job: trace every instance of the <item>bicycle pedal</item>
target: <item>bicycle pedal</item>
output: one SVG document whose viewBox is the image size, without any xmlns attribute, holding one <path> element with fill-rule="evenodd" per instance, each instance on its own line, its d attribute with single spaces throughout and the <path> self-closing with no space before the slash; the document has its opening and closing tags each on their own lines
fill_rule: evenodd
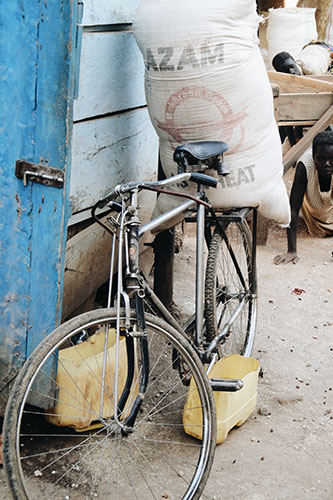
<svg viewBox="0 0 333 500">
<path fill-rule="evenodd" d="M 239 379 L 224 379 L 212 378 L 210 380 L 213 392 L 214 391 L 215 391 L 235 392 L 243 388 L 244 384 L 243 380 Z"/>
</svg>

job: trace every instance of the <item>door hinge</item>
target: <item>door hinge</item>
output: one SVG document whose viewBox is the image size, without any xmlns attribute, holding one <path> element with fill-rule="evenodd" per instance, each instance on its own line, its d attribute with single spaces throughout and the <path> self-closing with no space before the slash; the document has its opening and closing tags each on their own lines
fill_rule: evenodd
<svg viewBox="0 0 333 500">
<path fill-rule="evenodd" d="M 62 188 L 64 184 L 64 171 L 60 169 L 56 168 L 43 164 L 37 164 L 23 160 L 18 160 L 16 163 L 15 174 L 18 179 L 23 179 L 24 185 L 26 186 L 29 180 L 37 183 L 58 188 Z"/>
</svg>

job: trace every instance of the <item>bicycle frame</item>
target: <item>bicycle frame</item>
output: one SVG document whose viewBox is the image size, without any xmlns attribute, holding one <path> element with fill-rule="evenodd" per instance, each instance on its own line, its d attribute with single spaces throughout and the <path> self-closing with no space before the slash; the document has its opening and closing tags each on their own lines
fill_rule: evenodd
<svg viewBox="0 0 333 500">
<path fill-rule="evenodd" d="M 221 332 L 208 346 L 203 347 L 204 301 L 204 252 L 206 220 L 205 207 L 202 203 L 197 203 L 197 215 L 190 220 L 196 223 L 196 288 L 195 295 L 196 299 L 195 308 L 195 340 L 194 347 L 203 361 L 210 363 L 212 354 L 222 341 L 228 331 L 236 320 L 242 309 L 247 298 L 245 294 L 238 307 Z M 257 210 L 253 207 L 246 207 L 234 210 L 222 216 L 218 216 L 210 205 L 209 209 L 211 213 L 210 221 L 217 226 L 223 235 L 226 242 L 229 242 L 223 227 L 223 220 L 227 220 L 237 222 L 242 222 L 252 209 L 253 212 L 252 253 L 251 257 L 253 263 L 255 262 L 256 254 Z M 151 230 L 156 228 L 162 223 L 169 221 L 176 214 L 181 213 L 186 209 L 194 208 L 194 204 L 187 201 L 184 202 L 175 209 L 168 211 L 142 227 L 139 231 L 139 237 Z M 150 288 L 145 282 L 145 289 L 149 296 L 165 319 L 181 333 L 186 336 L 184 330 L 169 312 Z M 244 278 L 232 248 L 228 243 L 228 250 L 233 261 L 239 277 L 243 285 L 245 284 Z M 254 270 L 251 266 L 250 283 L 254 283 Z M 197 195 L 205 195 L 198 191 Z"/>
<path fill-rule="evenodd" d="M 195 314 L 195 346 L 197 351 L 202 357 L 204 310 L 204 257 L 206 208 L 208 208 L 211 214 L 210 218 L 211 224 L 217 225 L 227 241 L 228 241 L 223 228 L 223 220 L 242 221 L 252 208 L 243 208 L 235 210 L 219 217 L 206 200 L 205 194 L 198 185 L 198 190 L 195 196 L 187 199 L 176 207 L 160 215 L 141 227 L 137 208 L 138 189 L 130 193 L 130 198 L 129 202 L 122 201 L 122 213 L 114 223 L 119 226 L 118 263 L 117 307 L 119 312 L 121 305 L 125 306 L 126 315 L 129 319 L 130 299 L 136 291 L 140 298 L 148 297 L 153 303 L 166 321 L 185 336 L 184 330 L 162 303 L 139 272 L 139 255 L 138 240 L 145 234 L 155 229 L 169 221 L 179 214 L 196 210 L 197 214 L 191 221 L 196 223 L 196 282 L 195 299 L 196 303 Z M 114 271 L 114 265 L 116 249 L 116 241 L 114 237 L 111 257 L 108 308 L 111 304 L 111 294 Z M 255 261 L 256 254 L 256 230 L 257 212 L 253 208 L 253 233 L 252 260 Z M 211 354 L 224 337 L 225 330 L 217 337 L 211 343 L 205 350 L 207 354 Z M 231 246 L 229 244 L 228 249 L 233 260 L 241 281 L 245 282 Z M 229 328 L 237 318 L 246 298 L 245 296 L 239 307 L 229 322 Z M 125 272 L 123 268 L 123 257 L 120 248 L 125 248 Z M 126 286 L 124 291 L 124 281 L 126 281 Z"/>
<path fill-rule="evenodd" d="M 174 208 L 160 215 L 141 227 L 138 212 L 138 193 L 141 188 L 156 190 L 139 184 L 128 192 L 122 199 L 121 205 L 113 202 L 113 206 L 119 213 L 117 218 L 111 217 L 111 222 L 115 227 L 114 231 L 102 224 L 113 236 L 113 242 L 111 256 L 109 290 L 107 306 L 111 307 L 111 294 L 115 269 L 116 252 L 117 254 L 117 271 L 118 279 L 115 305 L 117 313 L 116 339 L 116 352 L 114 408 L 115 422 L 126 432 L 131 432 L 131 428 L 141 405 L 148 381 L 149 367 L 149 356 L 145 335 L 144 298 L 148 298 L 167 322 L 183 335 L 188 338 L 183 328 L 162 303 L 140 273 L 139 258 L 139 239 L 145 234 L 172 220 L 177 215 L 196 210 L 196 217 L 191 220 L 196 222 L 196 236 L 195 333 L 194 341 L 189 339 L 203 363 L 214 364 L 216 349 L 230 329 L 240 313 L 247 299 L 246 293 L 221 333 L 212 340 L 208 346 L 203 346 L 205 266 L 204 252 L 206 220 L 206 209 L 210 212 L 209 220 L 211 225 L 217 225 L 224 236 L 229 252 L 241 281 L 244 285 L 244 278 L 238 264 L 223 227 L 223 220 L 239 221 L 244 219 L 252 208 L 237 209 L 221 216 L 217 215 L 206 198 L 201 186 L 198 182 L 198 189 L 195 196 L 185 195 L 187 199 Z M 129 370 L 125 387 L 118 402 L 118 374 L 119 370 L 118 359 L 120 337 L 122 328 L 127 330 L 130 322 L 131 299 L 135 299 L 139 331 L 126 336 L 128 359 L 128 366 L 134 365 L 134 336 L 139 337 L 143 368 L 141 375 L 139 392 L 134 403 L 130 414 L 125 423 L 120 421 L 120 415 L 126 403 L 134 377 L 134 372 Z M 254 208 L 252 259 L 255 259 L 256 220 L 258 216 Z M 125 310 L 125 322 L 119 320 L 122 306 Z M 105 395 L 102 389 L 101 404 Z M 118 235 L 118 246 L 116 240 Z"/>
</svg>

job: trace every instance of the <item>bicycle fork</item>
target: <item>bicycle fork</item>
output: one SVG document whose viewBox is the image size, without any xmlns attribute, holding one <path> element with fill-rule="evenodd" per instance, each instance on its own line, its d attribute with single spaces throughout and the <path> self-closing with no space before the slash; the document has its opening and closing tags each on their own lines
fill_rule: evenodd
<svg viewBox="0 0 333 500">
<path fill-rule="evenodd" d="M 114 385 L 114 421 L 124 434 L 132 432 L 136 418 L 143 401 L 148 382 L 149 368 L 149 355 L 143 302 L 144 292 L 139 282 L 138 269 L 139 247 L 138 243 L 139 235 L 139 221 L 137 215 L 137 191 L 131 192 L 131 203 L 122 213 L 119 229 L 118 260 L 118 278 L 116 302 L 117 319 L 116 324 L 116 355 Z M 119 398 L 118 397 L 119 363 L 119 347 L 121 332 L 125 328 L 126 335 L 127 375 L 125 385 Z M 125 420 L 121 421 L 122 414 L 131 394 L 131 390 L 134 390 L 136 357 L 135 338 L 139 339 L 141 358 L 141 365 L 138 383 L 138 391 L 128 416 Z M 130 301 L 133 297 L 135 301 L 137 328 L 136 332 L 130 332 Z M 120 321 L 121 306 L 125 307 L 125 325 Z M 125 276 L 123 276 L 123 248 L 125 252 Z M 123 284 L 124 279 L 126 283 L 125 290 Z"/>
</svg>

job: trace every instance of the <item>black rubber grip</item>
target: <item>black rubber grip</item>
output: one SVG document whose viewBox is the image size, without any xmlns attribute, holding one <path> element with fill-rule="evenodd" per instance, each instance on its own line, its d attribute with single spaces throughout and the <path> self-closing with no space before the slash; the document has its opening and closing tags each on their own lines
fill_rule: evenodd
<svg viewBox="0 0 333 500">
<path fill-rule="evenodd" d="M 214 177 L 205 174 L 199 173 L 191 173 L 191 175 L 190 180 L 197 183 L 211 187 L 216 187 L 218 183 L 218 179 Z"/>
<path fill-rule="evenodd" d="M 109 208 L 114 211 L 118 213 L 121 213 L 122 211 L 122 206 L 121 204 L 114 201 L 113 201 L 109 203 Z"/>
<path fill-rule="evenodd" d="M 117 196 L 115 192 L 116 191 L 111 191 L 113 192 L 108 193 L 105 197 L 99 200 L 96 204 L 97 207 L 100 208 L 104 208 L 111 200 Z"/>
</svg>

